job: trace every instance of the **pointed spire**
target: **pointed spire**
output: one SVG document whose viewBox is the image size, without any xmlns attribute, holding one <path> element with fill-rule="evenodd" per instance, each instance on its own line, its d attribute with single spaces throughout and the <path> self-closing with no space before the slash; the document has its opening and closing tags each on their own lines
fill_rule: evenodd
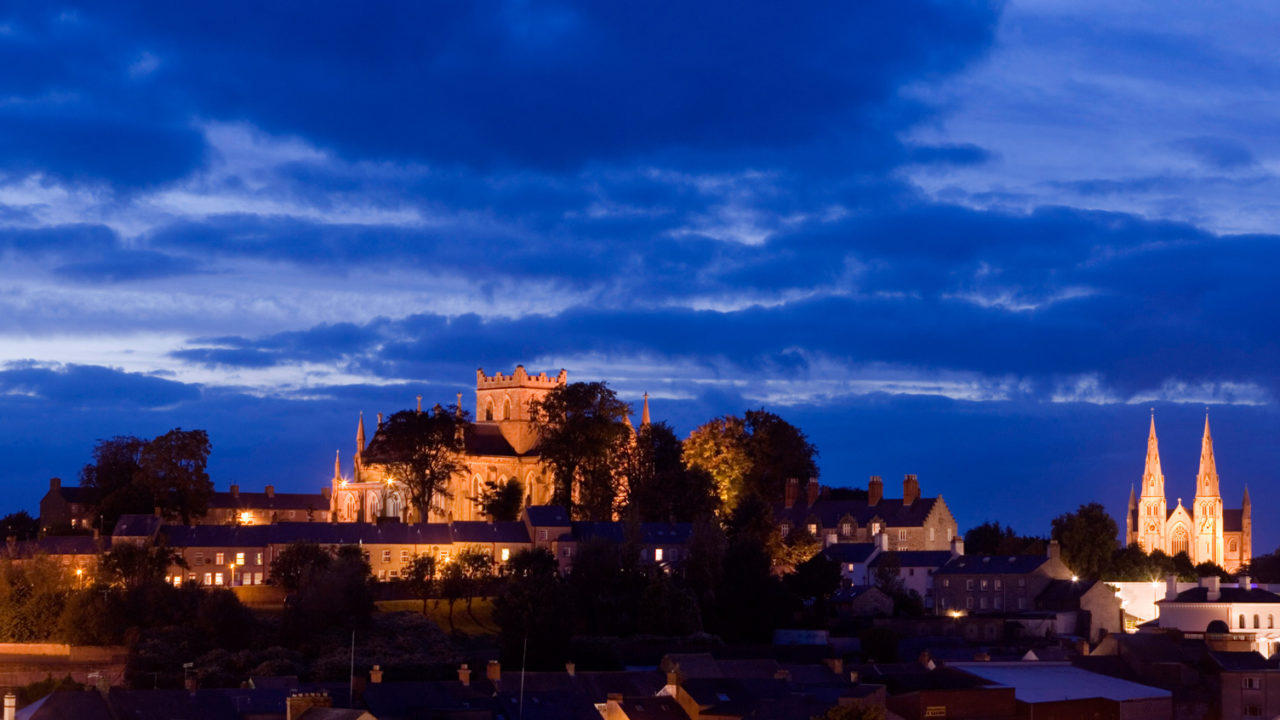
<svg viewBox="0 0 1280 720">
<path fill-rule="evenodd" d="M 1197 496 L 1217 496 L 1219 492 L 1218 472 L 1217 474 L 1209 422 L 1208 412 L 1206 411 L 1205 425 L 1202 440 L 1202 446 L 1199 471 L 1197 477 Z"/>
<path fill-rule="evenodd" d="M 1246 483 L 1243 496 L 1242 507 L 1247 509 L 1251 507 L 1251 501 L 1250 494 Z"/>
<path fill-rule="evenodd" d="M 340 450 L 335 451 L 334 481 L 340 480 L 341 476 L 340 463 Z"/>
<path fill-rule="evenodd" d="M 643 405 L 641 423 L 642 427 L 650 425 L 650 420 L 649 397 L 647 392 L 645 392 L 643 398 Z"/>
<path fill-rule="evenodd" d="M 1135 493 L 1135 488 L 1131 482 L 1131 489 L 1129 501 L 1128 508 L 1131 512 L 1137 509 L 1137 501 Z"/>
<path fill-rule="evenodd" d="M 359 417 L 356 441 L 357 439 L 357 456 L 361 455 L 366 444 L 364 423 L 363 420 L 363 413 L 361 410 Z"/>
<path fill-rule="evenodd" d="M 1161 468 L 1157 439 L 1154 422 L 1154 412 L 1152 411 L 1148 442 L 1148 447 L 1143 476 L 1143 496 L 1164 496 L 1164 480 Z"/>
</svg>

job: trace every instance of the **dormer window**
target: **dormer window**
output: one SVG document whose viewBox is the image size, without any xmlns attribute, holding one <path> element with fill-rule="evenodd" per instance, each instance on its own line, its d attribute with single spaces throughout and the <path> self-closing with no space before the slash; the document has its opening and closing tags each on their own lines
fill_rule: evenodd
<svg viewBox="0 0 1280 720">
<path fill-rule="evenodd" d="M 840 528 L 840 534 L 845 536 L 849 536 L 853 534 L 853 523 L 846 521 L 841 523 Z"/>
</svg>

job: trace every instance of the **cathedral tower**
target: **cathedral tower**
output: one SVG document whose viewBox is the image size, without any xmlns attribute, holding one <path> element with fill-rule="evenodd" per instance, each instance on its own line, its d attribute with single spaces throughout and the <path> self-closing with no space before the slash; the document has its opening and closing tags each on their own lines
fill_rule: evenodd
<svg viewBox="0 0 1280 720">
<path fill-rule="evenodd" d="M 1208 418 L 1206 414 L 1199 469 L 1196 482 L 1196 493 L 1193 505 L 1193 513 L 1195 540 L 1191 557 L 1196 564 L 1208 561 L 1220 565 L 1224 565 L 1223 508 Z"/>
<path fill-rule="evenodd" d="M 1138 543 L 1146 552 L 1167 547 L 1166 529 L 1167 503 L 1165 496 L 1164 477 L 1161 468 L 1157 438 L 1154 423 L 1154 415 L 1152 415 L 1149 433 L 1147 453 L 1138 505 L 1138 513 L 1136 530 Z"/>
</svg>

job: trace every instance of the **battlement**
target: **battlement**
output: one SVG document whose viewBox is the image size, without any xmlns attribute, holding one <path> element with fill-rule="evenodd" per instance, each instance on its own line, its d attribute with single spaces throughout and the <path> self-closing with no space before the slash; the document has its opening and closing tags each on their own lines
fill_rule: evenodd
<svg viewBox="0 0 1280 720">
<path fill-rule="evenodd" d="M 477 390 L 513 388 L 533 388 L 548 389 L 567 384 L 567 372 L 562 368 L 556 376 L 549 376 L 545 371 L 535 376 L 528 374 L 523 365 L 517 365 L 513 373 L 506 375 L 500 372 L 493 375 L 487 375 L 482 368 L 477 368 Z"/>
</svg>

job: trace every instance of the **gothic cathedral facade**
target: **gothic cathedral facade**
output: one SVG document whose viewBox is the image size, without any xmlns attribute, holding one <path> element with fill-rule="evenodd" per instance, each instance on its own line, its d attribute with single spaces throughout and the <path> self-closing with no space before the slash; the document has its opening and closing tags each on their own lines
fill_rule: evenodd
<svg viewBox="0 0 1280 720">
<path fill-rule="evenodd" d="M 1136 497 L 1131 487 L 1126 526 L 1126 544 L 1137 544 L 1147 553 L 1158 549 L 1172 556 L 1185 551 L 1193 564 L 1212 562 L 1229 571 L 1234 571 L 1250 561 L 1252 554 L 1251 504 L 1248 489 L 1244 488 L 1242 508 L 1224 510 L 1208 420 L 1206 416 L 1195 495 L 1190 508 L 1184 507 L 1179 497 L 1175 509 L 1168 509 L 1153 416 L 1151 421 L 1146 459 L 1140 495 Z"/>
<path fill-rule="evenodd" d="M 567 373 L 530 375 L 521 364 L 512 373 L 489 375 L 479 368 L 476 375 L 475 420 L 472 431 L 466 437 L 465 471 L 454 477 L 447 498 L 430 512 L 429 522 L 486 520 L 475 500 L 486 481 L 520 480 L 526 505 L 547 504 L 552 496 L 551 477 L 539 455 L 537 434 L 530 417 L 530 403 L 543 398 L 551 389 L 567 384 Z M 342 477 L 340 461 L 336 461 L 331 496 L 331 515 L 339 522 L 374 522 L 383 518 L 396 518 L 408 522 L 423 521 L 408 501 L 408 492 L 391 480 L 376 460 L 367 456 L 364 421 L 362 414 L 357 425 L 356 451 L 350 476 Z"/>
</svg>

